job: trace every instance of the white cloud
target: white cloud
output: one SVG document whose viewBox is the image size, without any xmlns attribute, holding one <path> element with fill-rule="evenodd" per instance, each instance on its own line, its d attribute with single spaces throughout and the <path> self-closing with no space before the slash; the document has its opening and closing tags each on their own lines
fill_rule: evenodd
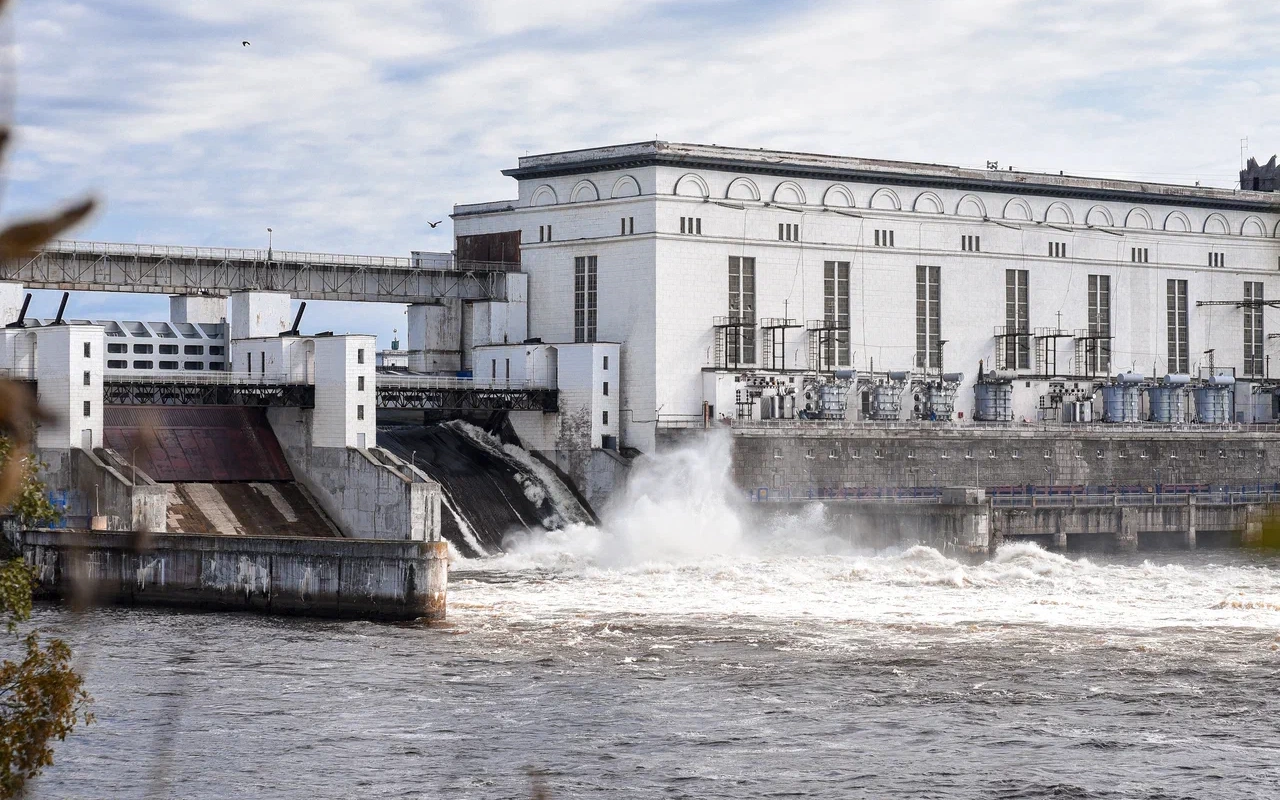
<svg viewBox="0 0 1280 800">
<path fill-rule="evenodd" d="M 252 0 L 176 3 L 152 0 L 93 5 L 67 0 L 27 1 L 18 10 L 21 145 L 11 169 L 10 207 L 34 208 L 89 186 L 107 196 L 107 210 L 84 235 L 115 240 L 257 246 L 271 225 L 282 248 L 402 254 L 409 249 L 449 249 L 448 224 L 430 232 L 424 221 L 444 218 L 452 204 L 514 196 L 514 184 L 497 173 L 523 154 L 653 137 L 976 165 L 989 158 L 1026 168 L 1229 185 L 1237 167 L 1239 138 L 1246 135 L 1263 158 L 1280 147 L 1280 63 L 1269 46 L 1280 39 L 1280 9 L 1258 4 L 1182 1 L 1146 3 L 955 0 L 951 2 L 596 2 L 336 2 L 266 4 Z"/>
</svg>

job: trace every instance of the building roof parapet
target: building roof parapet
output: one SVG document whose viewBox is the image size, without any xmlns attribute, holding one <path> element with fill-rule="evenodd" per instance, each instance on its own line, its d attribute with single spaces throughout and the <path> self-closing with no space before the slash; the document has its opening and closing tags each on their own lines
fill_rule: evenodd
<svg viewBox="0 0 1280 800">
<path fill-rule="evenodd" d="M 650 141 L 521 157 L 517 168 L 502 171 L 511 178 L 526 179 L 664 165 L 779 176 L 851 181 L 1076 198 L 1263 211 L 1280 213 L 1280 195 L 1262 192 L 1006 170 L 986 170 L 935 164 L 659 141 Z"/>
</svg>

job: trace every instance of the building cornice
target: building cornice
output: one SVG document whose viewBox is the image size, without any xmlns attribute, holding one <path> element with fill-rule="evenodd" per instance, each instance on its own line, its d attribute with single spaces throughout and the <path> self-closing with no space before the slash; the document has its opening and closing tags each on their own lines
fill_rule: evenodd
<svg viewBox="0 0 1280 800">
<path fill-rule="evenodd" d="M 502 171 L 507 176 L 524 180 L 662 166 L 770 176 L 963 191 L 975 191 L 1017 195 L 1190 207 L 1280 214 L 1280 196 L 1210 188 L 1019 172 L 982 171 L 948 166 L 872 160 L 710 146 L 649 142 L 628 145 L 521 158 L 519 167 Z"/>
</svg>

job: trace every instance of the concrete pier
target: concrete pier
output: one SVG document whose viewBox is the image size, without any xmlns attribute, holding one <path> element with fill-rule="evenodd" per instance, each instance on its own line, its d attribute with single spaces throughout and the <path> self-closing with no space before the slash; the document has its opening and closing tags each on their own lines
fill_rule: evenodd
<svg viewBox="0 0 1280 800">
<path fill-rule="evenodd" d="M 1249 546 L 1261 543 L 1266 518 L 1280 512 L 1280 503 L 1236 502 L 1234 498 L 1173 497 L 1158 503 L 1149 498 L 1078 498 L 1081 502 L 1008 506 L 986 497 L 980 488 L 943 489 L 940 501 L 926 502 L 911 499 L 789 500 L 756 503 L 762 513 L 795 513 L 799 506 L 823 502 L 829 530 L 855 544 L 876 548 L 924 544 L 948 553 L 984 554 L 1010 541 L 1031 541 L 1053 550 L 1095 550 L 1119 552 L 1160 549 Z"/>
<path fill-rule="evenodd" d="M 38 570 L 37 597 L 119 605 L 142 605 L 334 618 L 440 621 L 445 618 L 448 554 L 443 541 L 372 541 L 366 540 L 110 533 L 61 530 L 6 531 L 7 542 Z"/>
</svg>

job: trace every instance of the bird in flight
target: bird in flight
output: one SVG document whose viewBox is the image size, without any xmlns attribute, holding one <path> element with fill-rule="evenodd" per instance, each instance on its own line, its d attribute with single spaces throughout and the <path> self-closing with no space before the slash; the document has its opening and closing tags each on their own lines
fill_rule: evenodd
<svg viewBox="0 0 1280 800">
<path fill-rule="evenodd" d="M 442 223 L 442 219 L 441 221 L 431 222 L 427 222 L 430 228 L 434 229 L 435 228 L 440 224 Z"/>
<path fill-rule="evenodd" d="M 242 46 L 249 46 L 250 44 L 250 42 L 246 40 L 244 41 L 242 41 Z"/>
</svg>

